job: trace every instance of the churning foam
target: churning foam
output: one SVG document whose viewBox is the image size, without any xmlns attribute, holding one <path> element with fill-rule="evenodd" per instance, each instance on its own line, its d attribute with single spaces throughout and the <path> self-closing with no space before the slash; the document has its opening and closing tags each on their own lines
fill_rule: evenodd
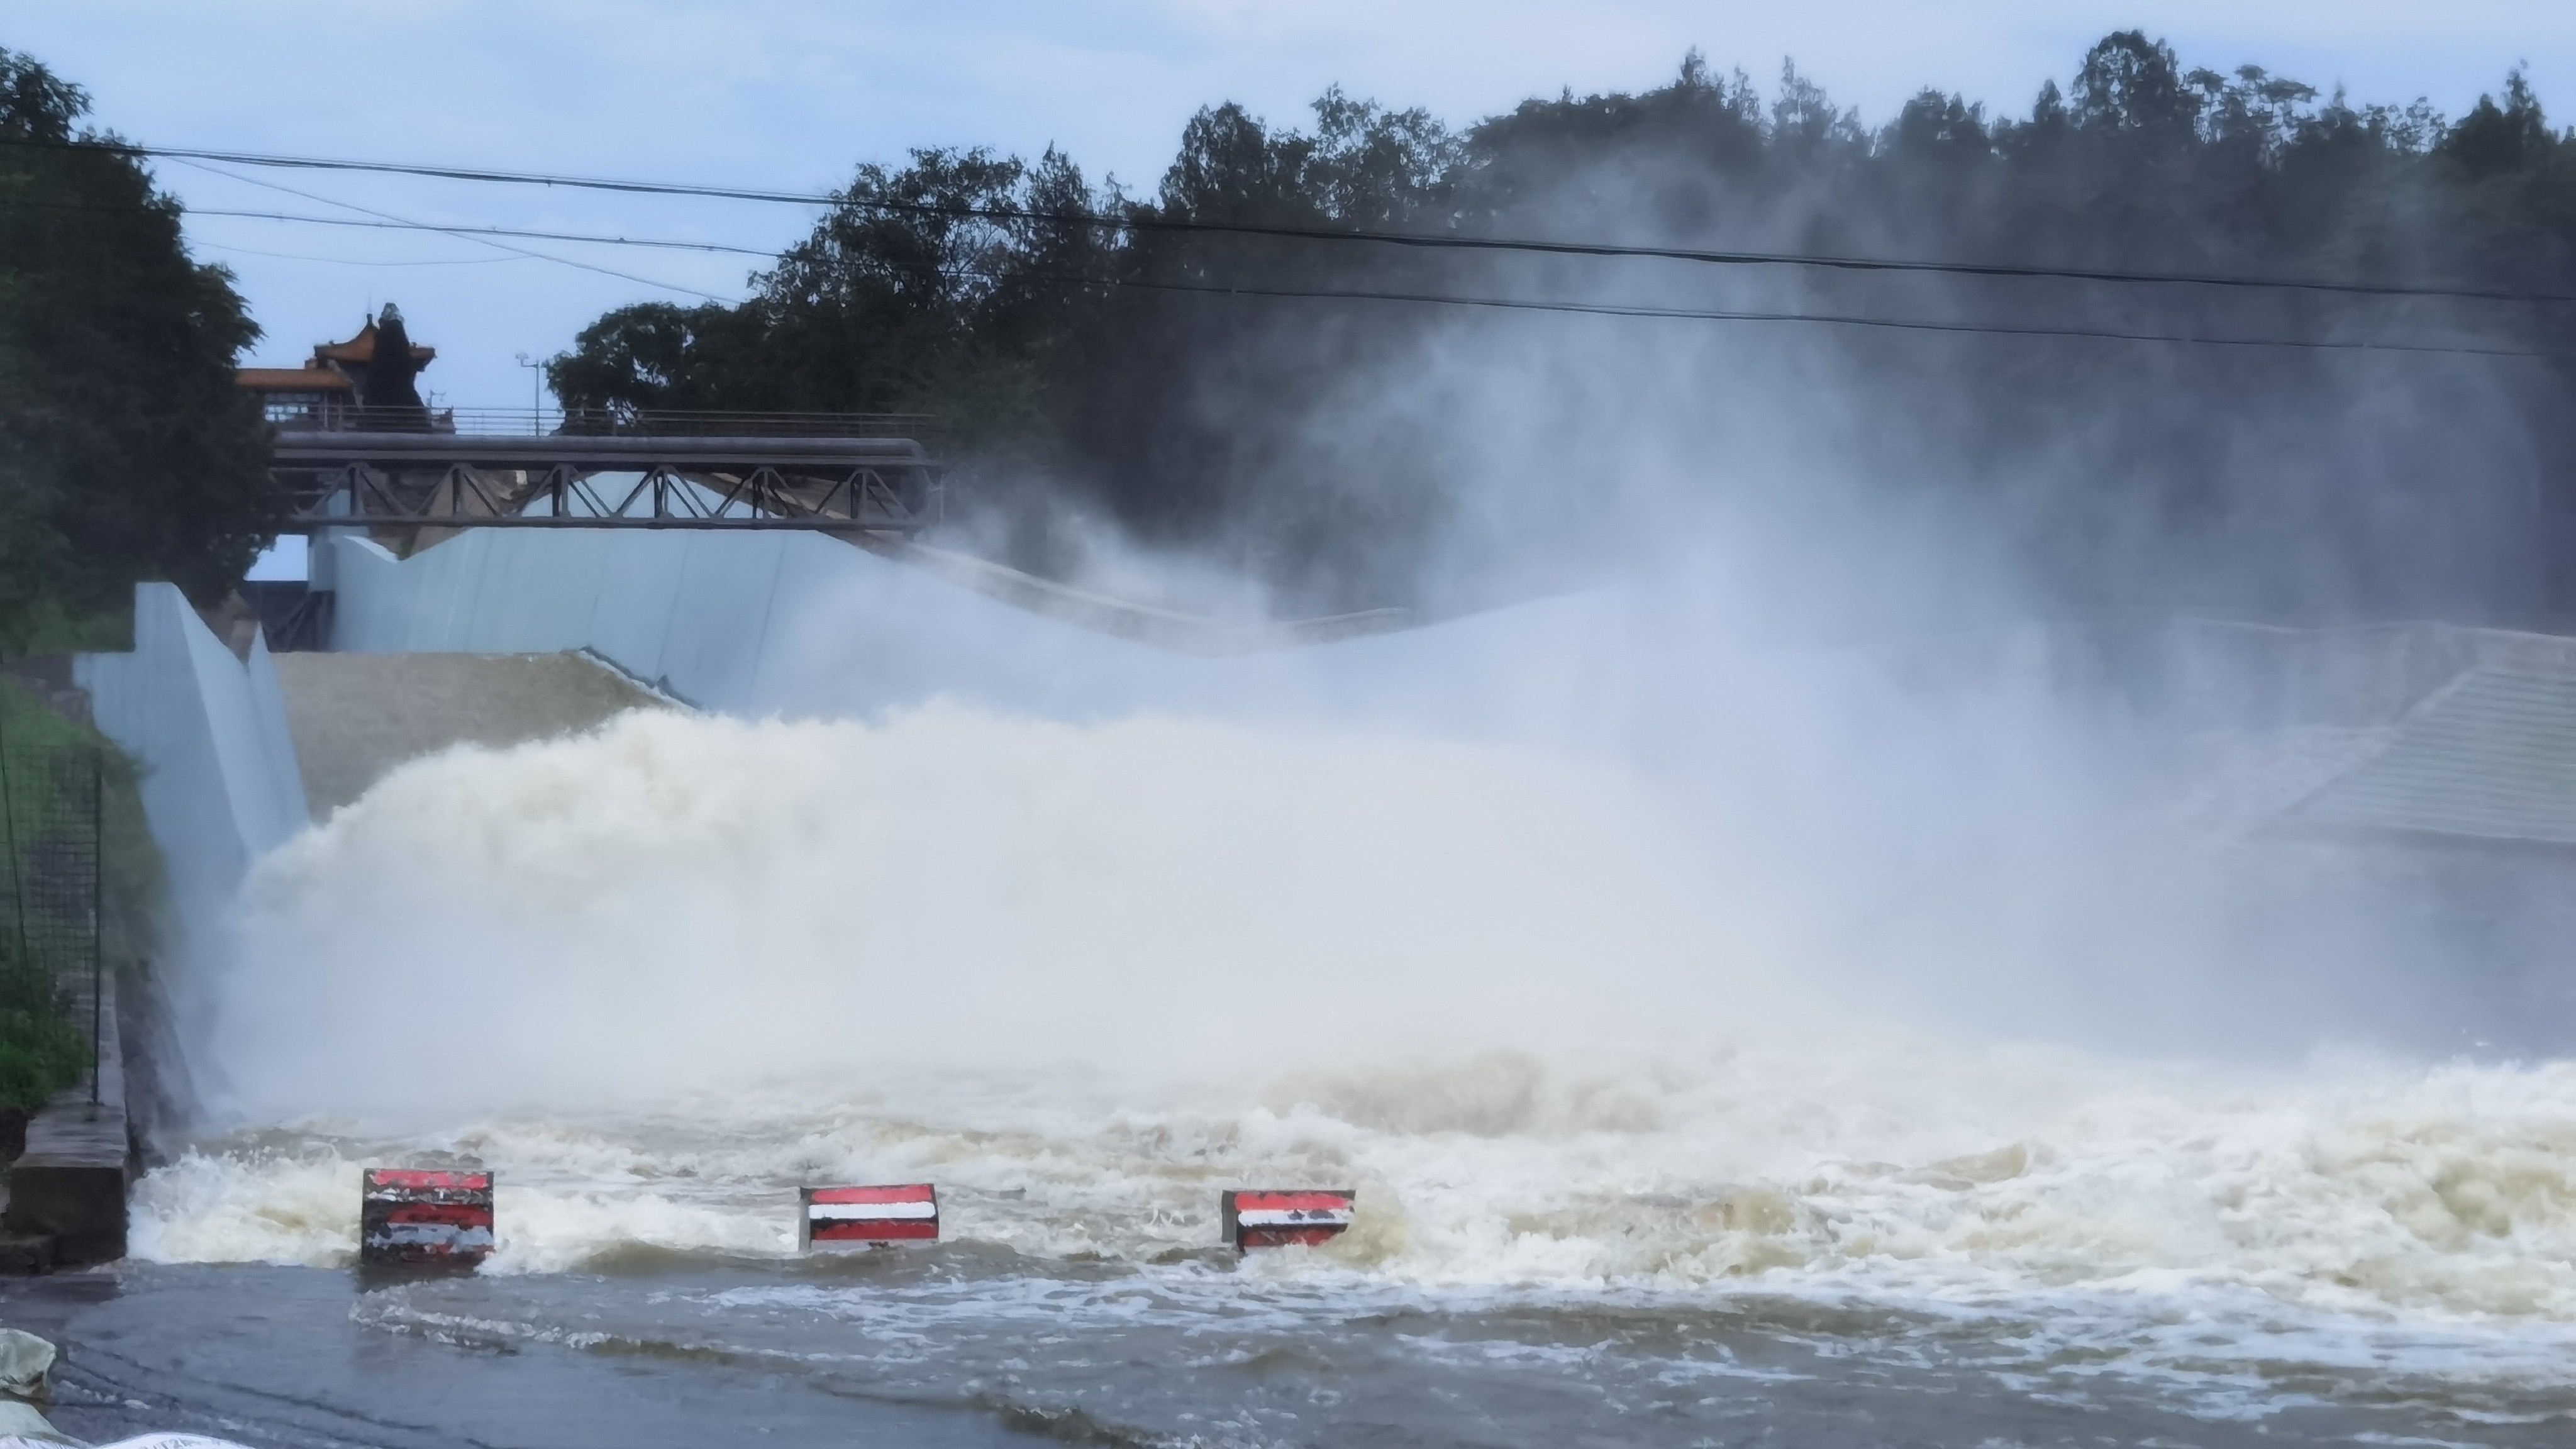
<svg viewBox="0 0 2576 1449">
<path fill-rule="evenodd" d="M 593 735 L 497 752 L 465 749 L 411 764 L 256 868 L 199 1057 L 219 1107 L 252 1121 L 507 1109 L 720 1102 L 761 1087 L 828 1094 L 896 1072 L 1077 1063 L 1251 1067 L 1395 1047 L 1551 1043 L 1756 1010 L 1755 913 L 1731 908 L 1728 873 L 1641 780 L 1615 766 L 1516 748 L 1143 717 L 1078 727 L 934 705 L 878 723 L 759 723 L 639 712 Z"/>
<path fill-rule="evenodd" d="M 1326 1252 L 1264 1261 L 1262 1271 L 1444 1293 L 1783 1291 L 1982 1312 L 2123 1301 L 2153 1324 L 2255 1322 L 2276 1340 L 2285 1323 L 2469 1328 L 2483 1321 L 2576 1326 L 2576 1066 L 2424 1068 L 2351 1060 L 2235 1079 L 2037 1051 L 1988 1052 L 1883 1039 L 1827 1055 L 1716 1047 L 1631 1057 L 1490 1055 L 1141 1091 L 1079 1068 L 1013 1074 L 977 1068 L 810 1101 L 753 1096 L 724 1116 L 496 1117 L 405 1135 L 266 1131 L 213 1142 L 150 1174 L 137 1192 L 136 1252 L 151 1259 L 344 1263 L 352 1250 L 361 1164 L 455 1152 L 499 1170 L 504 1272 L 569 1270 L 633 1245 L 758 1257 L 794 1253 L 794 1186 L 824 1180 L 938 1180 L 950 1238 L 1003 1245 L 1044 1263 L 1086 1253 L 1142 1265 L 1214 1243 L 1216 1190 L 1246 1181 L 1351 1182 L 1362 1191 L 1359 1227 Z"/>
<path fill-rule="evenodd" d="M 1526 749 L 1150 718 L 1067 726 L 936 705 L 875 724 L 762 723 L 638 714 L 584 738 L 418 761 L 258 867 L 199 1053 L 238 1129 L 153 1172 L 137 1190 L 136 1251 L 162 1260 L 346 1261 L 363 1163 L 453 1152 L 500 1172 L 501 1270 L 556 1271 L 632 1244 L 760 1256 L 793 1251 L 793 1188 L 818 1180 L 938 1180 L 951 1236 L 1010 1246 L 1039 1262 L 1082 1253 L 1141 1263 L 1214 1242 L 1217 1189 L 1251 1181 L 1354 1183 L 1362 1221 L 1342 1242 L 1254 1269 L 1437 1292 L 1821 1292 L 1966 1307 L 2109 1298 L 2169 1324 L 2227 1313 L 2385 1324 L 2576 1323 L 2576 1065 L 2431 1067 L 2352 1057 L 2229 1074 L 1875 1027 L 1832 979 L 1802 981 L 1749 864 L 1620 767 Z"/>
</svg>

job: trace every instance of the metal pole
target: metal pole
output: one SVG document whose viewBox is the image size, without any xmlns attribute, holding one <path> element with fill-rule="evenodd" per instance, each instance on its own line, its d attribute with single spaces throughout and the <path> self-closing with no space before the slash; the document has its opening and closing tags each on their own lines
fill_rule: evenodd
<svg viewBox="0 0 2576 1449">
<path fill-rule="evenodd" d="M 92 750 L 93 772 L 92 809 L 92 961 L 92 1022 L 93 1066 L 90 1103 L 99 1105 L 103 1067 L 103 900 L 104 851 L 103 808 L 104 746 Z"/>
<path fill-rule="evenodd" d="M 532 419 L 530 431 L 533 435 L 543 433 L 542 418 L 542 391 L 543 379 L 542 364 L 531 359 L 529 354 L 522 352 L 515 355 L 518 364 L 530 369 L 532 377 Z"/>
<path fill-rule="evenodd" d="M 21 970 L 31 969 L 32 961 L 27 939 L 26 916 L 22 869 L 15 836 L 14 801 L 9 779 L 5 718 L 8 706 L 4 685 L 0 687 L 0 845 L 5 845 L 9 858 L 13 912 L 18 948 L 17 966 Z"/>
</svg>

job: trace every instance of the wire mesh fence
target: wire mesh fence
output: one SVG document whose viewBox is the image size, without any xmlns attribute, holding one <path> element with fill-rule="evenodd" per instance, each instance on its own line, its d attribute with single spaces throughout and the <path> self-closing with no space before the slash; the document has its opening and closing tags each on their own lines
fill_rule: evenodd
<svg viewBox="0 0 2576 1449">
<path fill-rule="evenodd" d="M 11 742 L 0 745 L 0 892 L 0 1011 L 67 1025 L 81 1036 L 90 1093 L 98 1092 L 103 999 L 100 985 L 105 955 L 103 899 L 106 765 L 102 749 L 86 746 L 32 746 Z M 44 1050 L 57 1059 L 70 1050 L 67 1041 Z"/>
</svg>

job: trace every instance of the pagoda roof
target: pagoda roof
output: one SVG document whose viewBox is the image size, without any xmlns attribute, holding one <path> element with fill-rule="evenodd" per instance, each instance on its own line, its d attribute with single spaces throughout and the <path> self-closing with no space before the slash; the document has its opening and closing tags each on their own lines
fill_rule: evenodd
<svg viewBox="0 0 2576 1449">
<path fill-rule="evenodd" d="M 376 353 L 379 330 L 375 320 L 368 320 L 354 337 L 344 342 L 316 344 L 310 365 L 318 367 L 330 363 L 349 365 L 363 365 L 372 361 Z M 415 362 L 425 366 L 436 356 L 435 348 L 414 344 L 409 351 Z"/>
</svg>

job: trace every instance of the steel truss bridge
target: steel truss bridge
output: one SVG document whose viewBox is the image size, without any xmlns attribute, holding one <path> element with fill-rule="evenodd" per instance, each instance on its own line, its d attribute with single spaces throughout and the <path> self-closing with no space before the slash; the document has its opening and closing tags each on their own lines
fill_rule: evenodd
<svg viewBox="0 0 2576 1449">
<path fill-rule="evenodd" d="M 443 431 L 358 431 L 289 427 L 277 431 L 271 468 L 297 499 L 292 532 L 344 528 L 389 529 L 539 528 L 799 531 L 857 535 L 910 535 L 938 520 L 941 498 L 937 464 L 917 441 L 905 437 L 664 435 L 496 434 Z"/>
</svg>

